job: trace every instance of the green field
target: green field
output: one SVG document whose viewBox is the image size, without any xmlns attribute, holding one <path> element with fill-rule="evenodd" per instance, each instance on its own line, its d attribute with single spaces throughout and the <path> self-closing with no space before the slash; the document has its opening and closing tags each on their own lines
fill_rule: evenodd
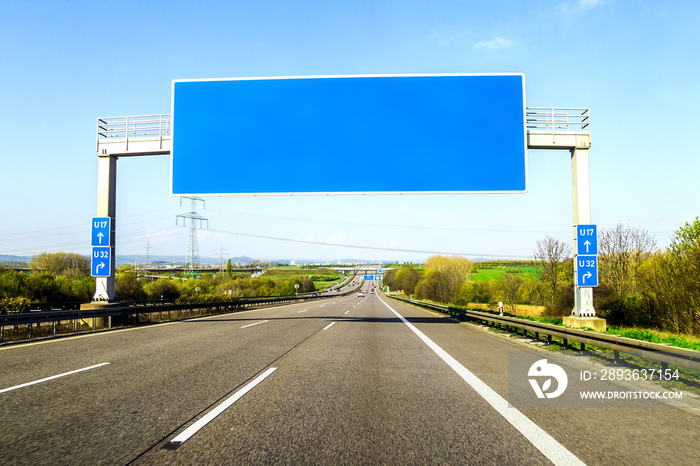
<svg viewBox="0 0 700 466">
<path fill-rule="evenodd" d="M 284 281 L 289 279 L 300 278 L 310 278 L 314 283 L 316 290 L 322 290 L 331 286 L 343 280 L 345 276 L 339 273 L 328 270 L 324 270 L 304 268 L 285 267 L 266 270 L 262 277 L 271 279 Z"/>
<path fill-rule="evenodd" d="M 486 266 L 480 265 L 470 279 L 473 282 L 485 282 L 499 279 L 507 273 L 513 273 L 523 278 L 535 279 L 538 275 L 540 271 L 540 268 L 535 266 L 525 266 L 487 265 Z"/>
</svg>

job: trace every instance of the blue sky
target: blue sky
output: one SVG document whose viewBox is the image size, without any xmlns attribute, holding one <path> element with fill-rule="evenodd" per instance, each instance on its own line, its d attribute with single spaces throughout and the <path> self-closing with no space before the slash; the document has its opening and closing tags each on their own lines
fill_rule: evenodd
<svg viewBox="0 0 700 466">
<path fill-rule="evenodd" d="M 525 73 L 528 106 L 589 108 L 592 116 L 590 162 L 593 222 L 603 229 L 622 223 L 648 230 L 663 248 L 676 228 L 700 215 L 700 152 L 693 138 L 700 129 L 700 52 L 700 3 L 693 1 L 575 0 L 565 1 L 300 1 L 154 2 L 0 1 L 0 213 L 0 254 L 27 255 L 53 251 L 89 252 L 90 218 L 96 214 L 97 167 L 95 125 L 98 117 L 169 113 L 171 80 L 180 79 L 267 76 L 423 73 Z M 208 197 L 202 214 L 209 219 L 209 231 L 199 231 L 200 256 L 246 255 L 263 260 L 274 258 L 336 260 L 341 258 L 422 260 L 434 253 L 521 258 L 531 257 L 536 241 L 548 235 L 572 243 L 571 163 L 568 151 L 529 151 L 528 194 L 247 197 Z M 175 217 L 188 210 L 169 194 L 169 158 L 164 156 L 121 159 L 118 164 L 117 254 L 185 255 L 188 229 L 176 225 Z M 337 177 L 417 176 L 407 167 L 358 158 L 338 161 Z"/>
</svg>

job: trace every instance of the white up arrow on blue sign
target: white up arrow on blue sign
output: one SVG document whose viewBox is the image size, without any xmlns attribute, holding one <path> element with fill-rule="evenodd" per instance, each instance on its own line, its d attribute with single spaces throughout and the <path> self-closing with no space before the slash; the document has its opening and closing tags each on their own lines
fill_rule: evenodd
<svg viewBox="0 0 700 466">
<path fill-rule="evenodd" d="M 93 247 L 91 257 L 91 276 L 96 277 L 109 277 L 111 273 L 111 247 L 107 246 L 102 247 Z"/>
<path fill-rule="evenodd" d="M 91 246 L 109 246 L 110 244 L 111 217 L 92 217 L 92 223 Z"/>
<path fill-rule="evenodd" d="M 592 224 L 587 224 L 585 225 L 579 225 L 576 227 L 577 245 L 577 255 L 594 255 L 598 254 L 597 241 L 597 226 Z"/>
<path fill-rule="evenodd" d="M 598 287 L 598 258 L 594 255 L 578 255 L 576 259 L 577 277 L 577 281 L 576 285 L 580 287 Z"/>
</svg>

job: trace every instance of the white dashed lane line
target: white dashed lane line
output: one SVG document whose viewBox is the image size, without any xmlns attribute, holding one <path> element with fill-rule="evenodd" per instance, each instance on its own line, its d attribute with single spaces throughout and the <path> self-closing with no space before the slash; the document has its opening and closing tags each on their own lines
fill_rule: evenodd
<svg viewBox="0 0 700 466">
<path fill-rule="evenodd" d="M 106 362 L 95 365 L 71 371 L 63 373 L 26 383 L 3 389 L 0 389 L 0 394 L 24 387 L 41 383 L 45 382 L 62 377 L 93 369 L 110 364 L 110 362 Z"/>
<path fill-rule="evenodd" d="M 246 325 L 241 327 L 241 328 L 245 328 L 250 327 L 256 325 L 262 324 L 268 322 L 269 322 L 269 320 L 266 320 L 262 321 Z"/>
<path fill-rule="evenodd" d="M 252 381 L 219 405 L 170 441 L 174 446 L 179 446 L 187 440 L 237 401 L 276 370 L 276 368 L 271 367 Z"/>
</svg>

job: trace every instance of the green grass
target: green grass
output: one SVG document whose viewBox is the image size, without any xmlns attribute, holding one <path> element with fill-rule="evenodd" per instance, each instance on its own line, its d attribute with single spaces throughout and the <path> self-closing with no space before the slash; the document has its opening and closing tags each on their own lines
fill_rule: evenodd
<svg viewBox="0 0 700 466">
<path fill-rule="evenodd" d="M 307 269 L 284 267 L 286 268 L 282 268 L 270 269 L 263 274 L 261 278 L 268 278 L 277 281 L 284 281 L 296 278 L 310 278 L 312 279 L 317 290 L 321 290 L 341 281 L 345 278 L 345 275 L 327 270 Z"/>
<path fill-rule="evenodd" d="M 617 335 L 629 338 L 656 343 L 665 343 L 677 347 L 700 351 L 700 339 L 693 337 L 679 335 L 645 329 L 626 328 L 608 327 L 605 333 Z"/>
<path fill-rule="evenodd" d="M 487 268 L 478 268 L 471 277 L 471 282 L 485 282 L 494 280 L 498 280 L 507 273 L 507 270 L 513 271 L 520 277 L 533 279 L 536 278 L 540 271 L 540 267 L 528 266 L 490 266 Z"/>
</svg>

